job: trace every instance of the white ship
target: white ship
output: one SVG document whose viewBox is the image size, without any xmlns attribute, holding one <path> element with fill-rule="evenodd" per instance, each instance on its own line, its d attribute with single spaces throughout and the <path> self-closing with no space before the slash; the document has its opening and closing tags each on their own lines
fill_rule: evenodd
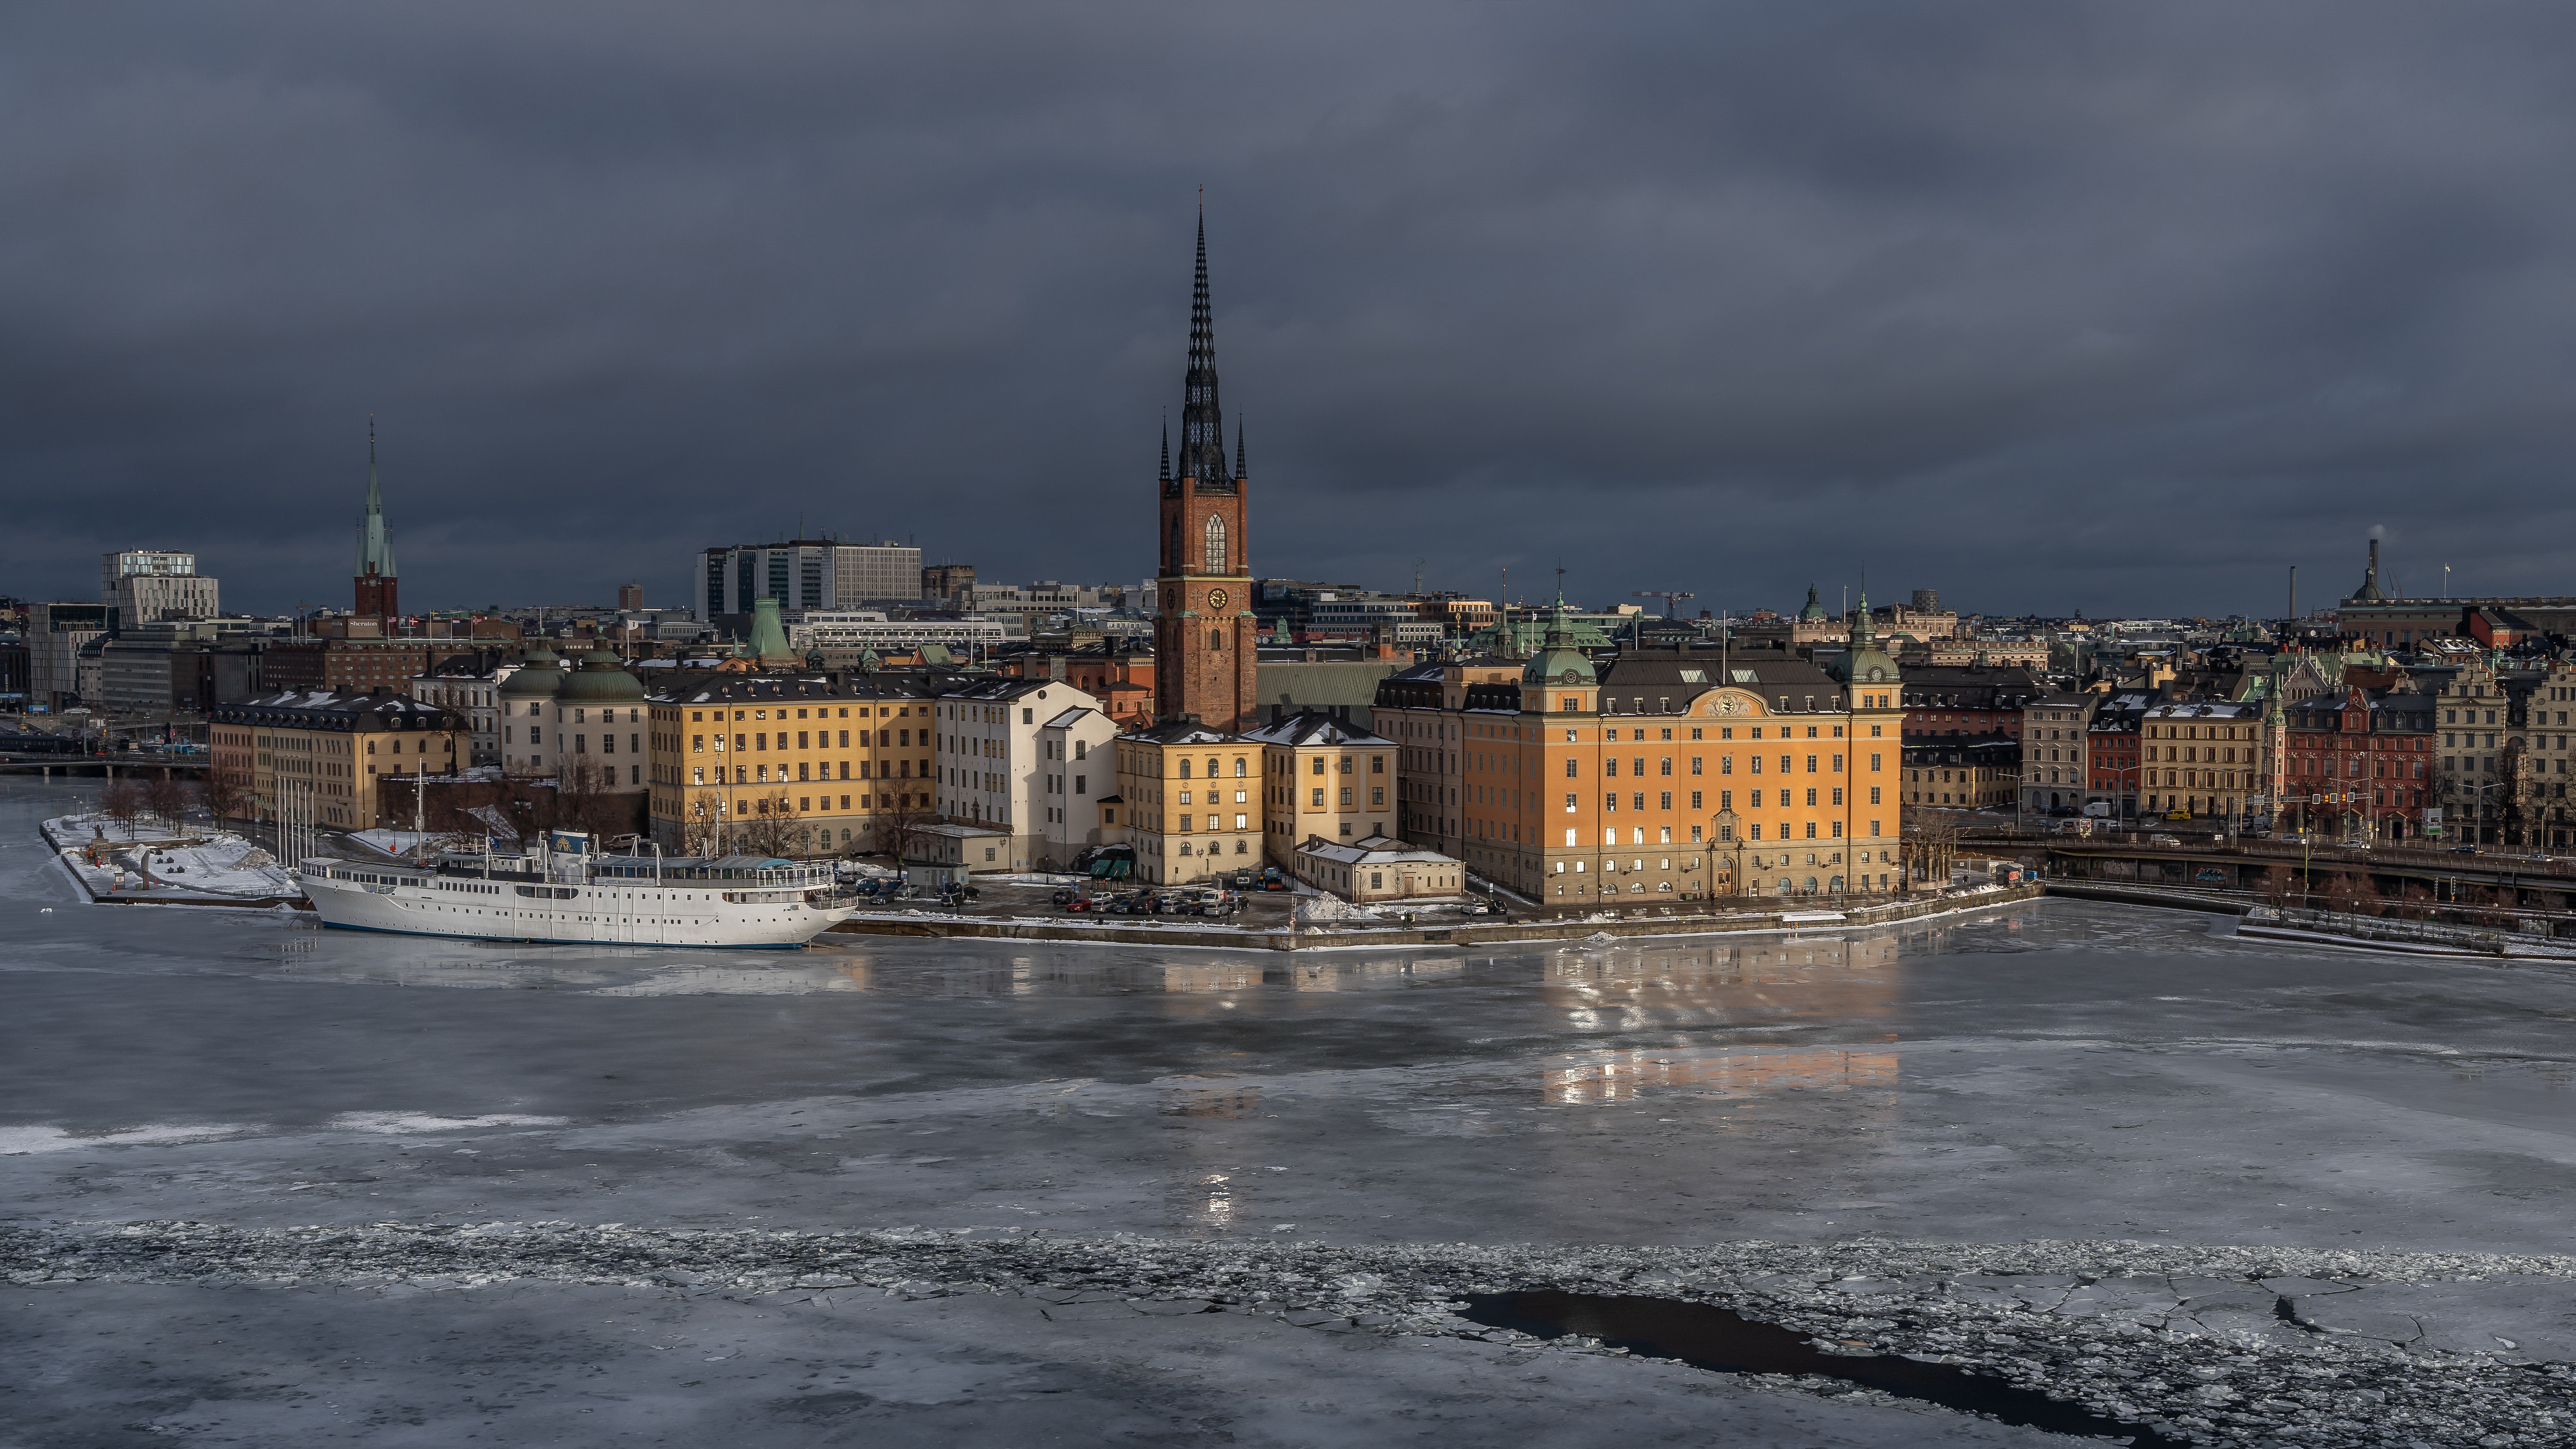
<svg viewBox="0 0 2576 1449">
<path fill-rule="evenodd" d="M 327 926 L 437 936 L 547 943 L 793 948 L 850 916 L 852 908 L 835 897 L 831 869 L 766 857 L 673 858 L 598 853 L 586 833 L 551 831 L 530 854 L 503 855 L 490 850 L 443 852 L 422 864 L 370 864 L 317 855 L 306 859 L 297 873 L 307 896 Z"/>
</svg>

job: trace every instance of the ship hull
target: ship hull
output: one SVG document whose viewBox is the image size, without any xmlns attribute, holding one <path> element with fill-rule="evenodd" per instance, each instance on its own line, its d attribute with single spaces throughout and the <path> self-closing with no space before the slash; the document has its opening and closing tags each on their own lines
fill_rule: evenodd
<svg viewBox="0 0 2576 1449">
<path fill-rule="evenodd" d="M 794 892 L 667 889 L 645 882 L 621 882 L 613 886 L 541 887 L 547 898 L 522 898 L 511 883 L 438 879 L 372 884 L 307 876 L 305 892 L 327 927 L 436 937 L 570 945 L 660 946 L 743 949 L 795 949 L 848 916 L 846 908 L 816 908 Z M 791 899 L 726 900 L 727 894 Z"/>
</svg>

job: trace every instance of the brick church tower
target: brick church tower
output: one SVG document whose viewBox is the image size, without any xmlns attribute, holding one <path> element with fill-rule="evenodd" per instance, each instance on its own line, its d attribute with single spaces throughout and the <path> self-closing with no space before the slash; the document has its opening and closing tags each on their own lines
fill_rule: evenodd
<svg viewBox="0 0 2576 1449">
<path fill-rule="evenodd" d="M 371 419 L 369 443 L 370 454 L 367 499 L 357 530 L 357 554 L 354 581 L 354 613 L 361 617 L 390 618 L 398 613 L 396 565 L 385 523 L 376 468 L 376 443 Z"/>
<path fill-rule="evenodd" d="M 1199 227 L 1180 455 L 1175 467 L 1166 431 L 1159 482 L 1157 618 L 1155 629 L 1156 694 L 1165 721 L 1193 717 L 1209 728 L 1237 734 L 1256 724 L 1258 626 L 1250 607 L 1248 485 L 1240 420 L 1233 466 L 1227 469 L 1215 363 L 1203 215 Z"/>
</svg>

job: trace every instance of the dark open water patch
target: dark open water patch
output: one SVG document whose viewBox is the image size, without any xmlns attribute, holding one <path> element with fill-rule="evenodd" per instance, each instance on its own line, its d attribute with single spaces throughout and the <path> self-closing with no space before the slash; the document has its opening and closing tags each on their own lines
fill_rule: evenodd
<svg viewBox="0 0 2576 1449">
<path fill-rule="evenodd" d="M 1547 1338 L 1581 1334 L 1642 1355 L 1670 1359 L 1718 1372 L 1830 1376 L 1906 1398 L 1993 1417 L 2000 1422 L 2066 1434 L 2125 1440 L 2140 1449 L 2188 1449 L 2187 1444 L 2144 1426 L 2120 1422 L 1991 1376 L 1889 1354 L 1850 1356 L 1822 1352 L 1799 1332 L 1748 1319 L 1720 1307 L 1672 1299 L 1533 1290 L 1468 1297 L 1464 1316 L 1476 1322 Z"/>
</svg>

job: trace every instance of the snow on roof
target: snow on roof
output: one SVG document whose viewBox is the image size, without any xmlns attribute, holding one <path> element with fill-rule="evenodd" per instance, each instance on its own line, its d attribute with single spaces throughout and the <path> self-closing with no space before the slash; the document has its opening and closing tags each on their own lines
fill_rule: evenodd
<svg viewBox="0 0 2576 1449">
<path fill-rule="evenodd" d="M 1349 745 L 1393 748 L 1395 743 L 1335 716 L 1302 712 L 1247 732 L 1242 738 L 1264 744 L 1277 743 L 1295 746 L 1312 745 Z"/>
<path fill-rule="evenodd" d="M 1374 866 L 1407 863 L 1455 865 L 1459 862 L 1437 851 L 1413 847 L 1381 835 L 1373 835 L 1347 845 L 1310 836 L 1299 853 L 1345 865 Z"/>
</svg>

